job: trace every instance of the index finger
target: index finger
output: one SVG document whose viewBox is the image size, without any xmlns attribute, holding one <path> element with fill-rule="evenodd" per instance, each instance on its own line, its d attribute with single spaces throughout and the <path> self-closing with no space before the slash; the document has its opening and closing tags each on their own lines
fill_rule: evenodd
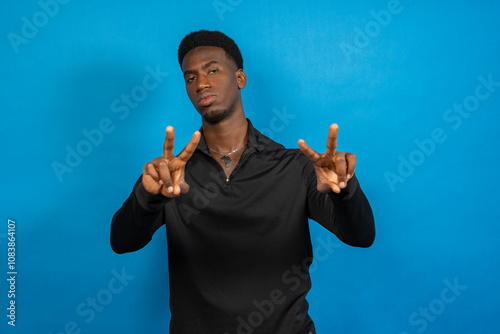
<svg viewBox="0 0 500 334">
<path fill-rule="evenodd" d="M 174 141 L 175 137 L 174 129 L 171 125 L 166 128 L 166 136 L 163 147 L 163 158 L 167 159 L 173 156 L 174 145 Z"/>
<path fill-rule="evenodd" d="M 201 137 L 201 133 L 197 130 L 193 135 L 190 141 L 179 154 L 178 157 L 179 158 L 185 162 L 187 162 L 189 159 L 193 154 L 198 144 Z"/>
<path fill-rule="evenodd" d="M 326 153 L 330 154 L 334 157 L 337 147 L 337 140 L 338 130 L 339 128 L 337 124 L 332 124 L 329 129 L 329 131 L 327 141 L 327 149 Z"/>
<path fill-rule="evenodd" d="M 303 139 L 301 139 L 298 141 L 298 145 L 303 154 L 310 160 L 314 163 L 320 158 L 320 155 L 313 149 L 309 147 Z"/>
</svg>

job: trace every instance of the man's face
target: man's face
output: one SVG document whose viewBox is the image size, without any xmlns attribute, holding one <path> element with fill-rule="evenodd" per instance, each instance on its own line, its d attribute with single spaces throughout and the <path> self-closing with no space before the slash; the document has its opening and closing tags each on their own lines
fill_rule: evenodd
<svg viewBox="0 0 500 334">
<path fill-rule="evenodd" d="M 224 49 L 218 47 L 206 46 L 202 46 L 189 51 L 184 58 L 182 64 L 187 93 L 194 107 L 203 117 L 209 123 L 214 124 L 230 117 L 241 105 L 241 98 L 240 89 L 244 87 L 246 83 L 246 77 L 242 69 L 238 70 L 234 61 L 226 55 Z"/>
</svg>

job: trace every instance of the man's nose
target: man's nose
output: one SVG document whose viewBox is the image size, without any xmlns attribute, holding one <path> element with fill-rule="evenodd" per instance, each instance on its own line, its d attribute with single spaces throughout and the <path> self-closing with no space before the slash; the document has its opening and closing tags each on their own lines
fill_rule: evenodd
<svg viewBox="0 0 500 334">
<path fill-rule="evenodd" d="M 209 79 L 205 76 L 202 75 L 198 77 L 197 86 L 197 90 L 200 91 L 206 88 L 208 88 L 210 87 L 210 83 Z"/>
</svg>

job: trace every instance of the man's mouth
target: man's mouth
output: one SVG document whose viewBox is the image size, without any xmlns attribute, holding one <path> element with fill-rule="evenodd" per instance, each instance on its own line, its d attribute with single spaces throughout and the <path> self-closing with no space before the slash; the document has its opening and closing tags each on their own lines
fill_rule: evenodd
<svg viewBox="0 0 500 334">
<path fill-rule="evenodd" d="M 216 95 L 210 94 L 204 94 L 199 98 L 198 103 L 200 106 L 204 107 L 208 106 L 213 103 L 216 98 Z"/>
</svg>

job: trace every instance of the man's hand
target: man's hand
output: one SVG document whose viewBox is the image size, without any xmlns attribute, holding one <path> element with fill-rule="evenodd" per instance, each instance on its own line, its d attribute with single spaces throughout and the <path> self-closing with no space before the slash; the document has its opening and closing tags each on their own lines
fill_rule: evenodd
<svg viewBox="0 0 500 334">
<path fill-rule="evenodd" d="M 166 128 L 166 137 L 163 149 L 163 156 L 156 158 L 144 166 L 142 180 L 144 187 L 148 192 L 154 195 L 162 194 L 163 196 L 171 198 L 187 193 L 189 189 L 189 185 L 184 181 L 185 169 L 185 165 L 194 152 L 197 146 L 201 136 L 200 132 L 196 131 L 193 135 L 190 141 L 180 153 L 176 156 L 173 155 L 174 147 L 174 140 L 175 136 L 173 127 L 170 126 Z"/>
<path fill-rule="evenodd" d="M 330 127 L 327 142 L 327 149 L 325 153 L 319 154 L 307 145 L 305 141 L 301 139 L 298 142 L 299 147 L 306 157 L 313 162 L 317 177 L 317 187 L 318 191 L 325 193 L 332 190 L 336 193 L 340 193 L 341 189 L 345 188 L 347 182 L 354 174 L 356 162 L 356 155 L 349 153 L 336 151 L 337 143 L 338 125 L 333 123 Z"/>
</svg>

